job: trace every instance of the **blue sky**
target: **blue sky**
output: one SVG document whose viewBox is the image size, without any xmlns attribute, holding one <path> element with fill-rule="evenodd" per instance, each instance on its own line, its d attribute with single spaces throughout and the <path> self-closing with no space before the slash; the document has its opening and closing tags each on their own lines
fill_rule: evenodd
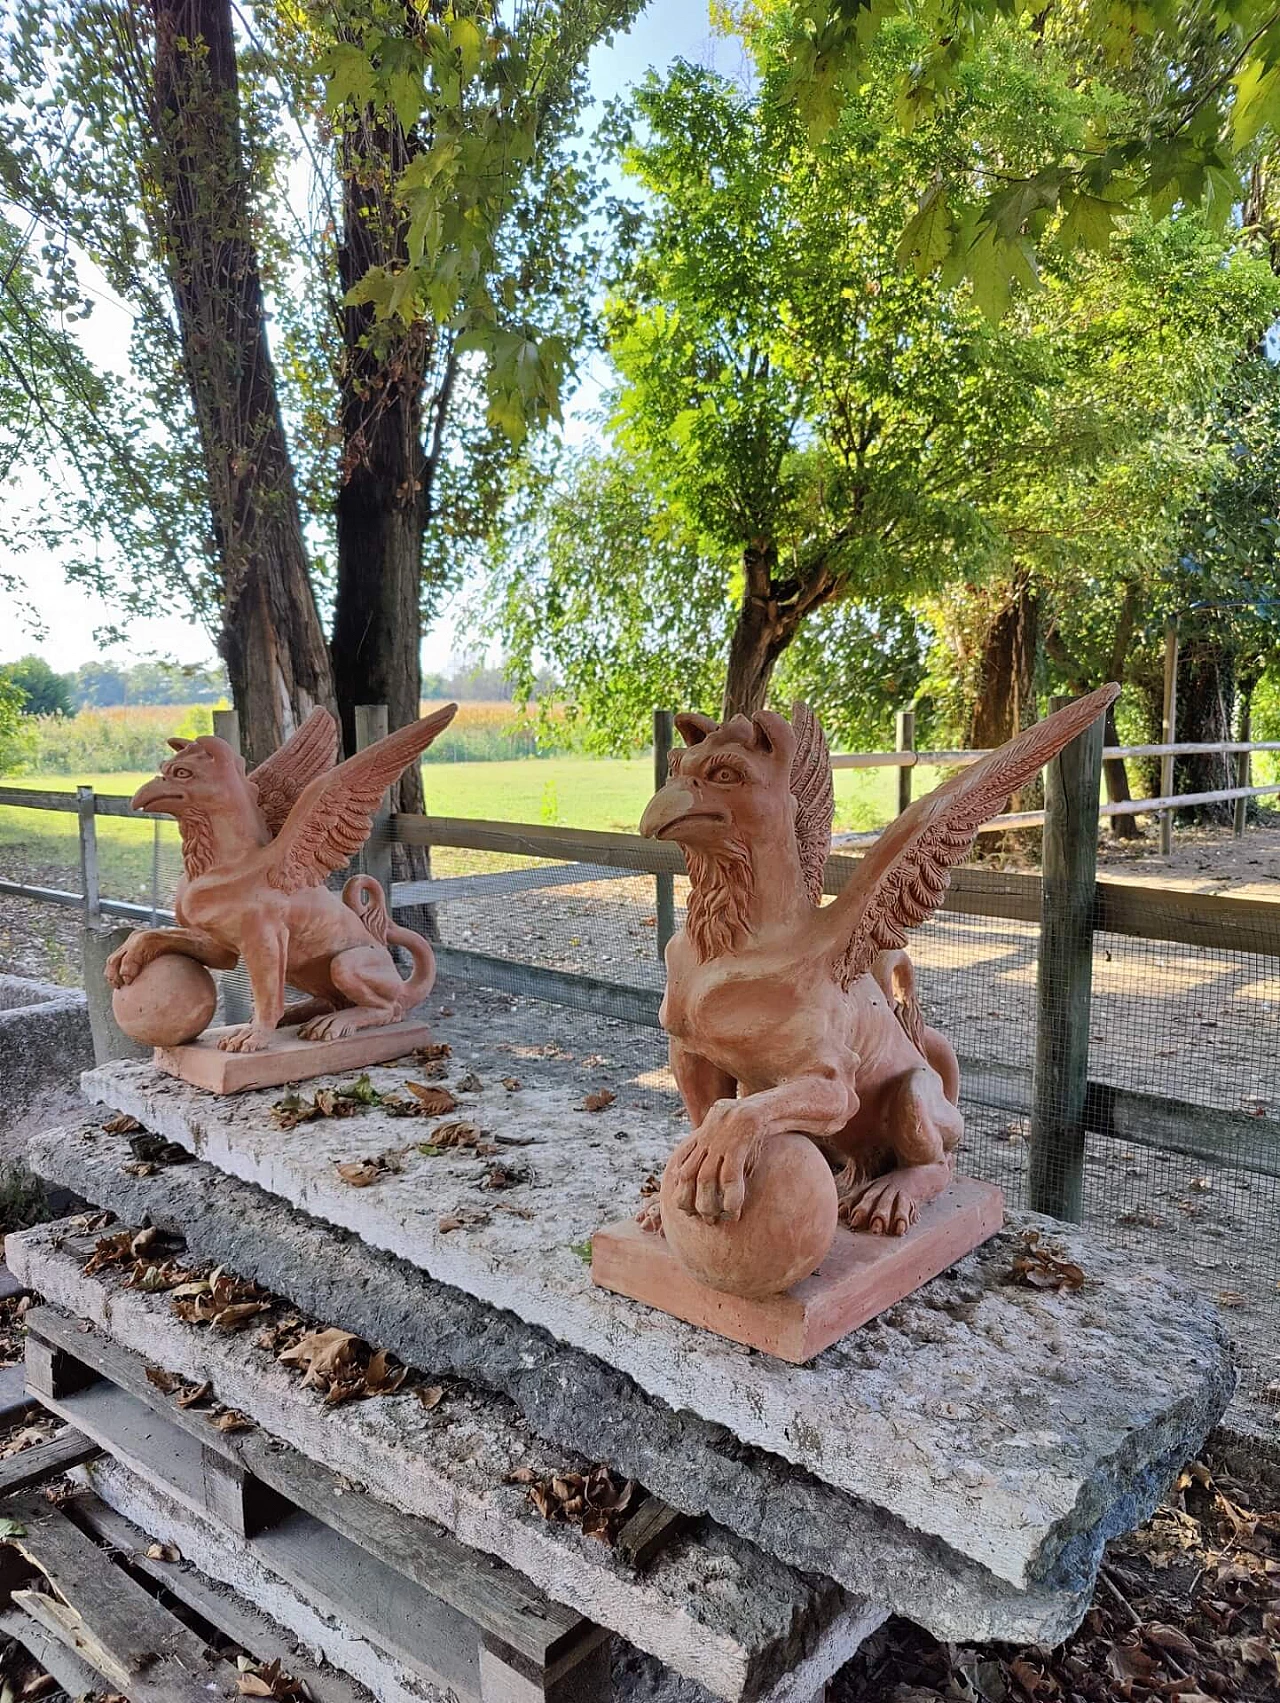
<svg viewBox="0 0 1280 1703">
<path fill-rule="evenodd" d="M 0 589 L 0 662 L 34 649 L 64 671 L 103 654 L 94 634 L 107 616 L 99 597 L 80 586 L 67 584 L 55 563 L 24 560 L 0 565 L 24 579 L 24 590 L 15 596 Z M 662 68 L 678 57 L 713 65 L 733 75 L 740 67 L 740 50 L 736 44 L 713 37 L 709 25 L 707 0 L 652 0 L 629 33 L 594 53 L 589 71 L 596 110 L 587 115 L 584 128 L 591 128 L 601 103 L 624 91 L 651 67 Z M 186 663 L 214 661 L 212 642 L 200 627 L 174 614 L 129 623 L 127 651 L 116 646 L 113 656 L 166 655 Z M 94 312 L 84 326 L 84 342 L 91 357 L 107 367 L 118 367 L 128 340 L 128 313 L 98 279 Z M 446 667 L 459 642 L 449 610 L 423 642 L 423 662 L 428 671 Z M 43 638 L 27 631 L 31 609 L 46 630 Z M 588 380 L 578 404 L 581 409 L 595 399 L 596 387 Z"/>
</svg>

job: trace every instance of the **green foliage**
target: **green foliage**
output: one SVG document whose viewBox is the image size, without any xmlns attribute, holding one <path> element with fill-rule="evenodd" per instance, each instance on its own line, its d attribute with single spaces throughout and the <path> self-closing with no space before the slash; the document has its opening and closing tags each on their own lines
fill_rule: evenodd
<svg viewBox="0 0 1280 1703">
<path fill-rule="evenodd" d="M 455 351 L 482 374 L 488 428 L 517 445 L 531 428 L 560 417 L 561 395 L 573 350 L 563 328 L 529 314 L 530 276 L 558 249 L 567 200 L 576 226 L 587 212 L 593 186 L 574 155 L 558 148 L 566 123 L 583 105 L 586 56 L 593 44 L 633 21 L 644 0 L 554 0 L 515 9 L 509 24 L 492 0 L 462 0 L 405 30 L 405 9 L 382 0 L 342 0 L 338 38 L 318 58 L 333 113 L 368 111 L 414 135 L 415 146 L 395 189 L 407 226 L 407 259 L 400 265 L 373 265 L 347 291 L 349 304 L 371 303 L 385 328 L 421 320 L 451 329 Z M 542 214 L 542 252 L 523 243 L 535 206 Z"/>
<path fill-rule="evenodd" d="M 20 694 L 21 714 L 29 716 L 65 716 L 71 712 L 72 704 L 68 677 L 57 673 L 45 659 L 33 653 L 0 667 L 0 679 Z"/>
<path fill-rule="evenodd" d="M 1198 208 L 1220 230 L 1244 195 L 1258 152 L 1273 142 L 1280 124 L 1280 16 L 1262 0 L 1224 6 L 1217 0 L 1111 0 L 1105 5 L 1057 9 L 979 0 L 959 10 L 950 0 L 743 0 L 735 20 L 784 73 L 779 94 L 797 105 L 814 149 L 824 149 L 872 80 L 880 80 L 886 97 L 871 142 L 877 145 L 890 130 L 909 134 L 942 123 L 953 128 L 957 147 L 941 160 L 902 231 L 901 256 L 922 271 L 971 279 L 975 298 L 993 316 L 1007 306 L 1015 284 L 1033 290 L 1039 264 L 1079 250 L 1105 254 L 1118 221 L 1138 210 L 1160 219 L 1177 206 Z M 1078 67 L 1081 86 L 1105 95 L 1067 131 L 1048 125 L 1027 154 L 1010 161 L 969 125 L 970 79 L 996 41 L 1011 34 Z M 883 43 L 909 34 L 914 50 L 895 65 L 885 64 Z"/>
<path fill-rule="evenodd" d="M 73 706 L 77 708 L 108 708 L 129 705 L 143 705 L 205 703 L 216 705 L 229 701 L 229 685 L 223 668 L 181 665 L 167 661 L 145 662 L 128 666 L 94 661 L 85 663 L 67 677 Z"/>
<path fill-rule="evenodd" d="M 26 760 L 30 751 L 30 722 L 22 716 L 24 696 L 18 688 L 0 676 L 0 773 L 10 772 Z"/>
<path fill-rule="evenodd" d="M 24 770 L 82 779 L 89 774 L 155 770 L 167 754 L 166 741 L 171 735 L 192 738 L 212 733 L 212 711 L 205 705 L 182 707 L 84 709 L 73 716 L 43 716 L 29 721 L 29 739 L 20 753 L 19 764 Z"/>
<path fill-rule="evenodd" d="M 1181 513 L 1203 485 L 1218 452 L 1204 446 L 1203 416 L 1241 348 L 1256 340 L 1280 306 L 1280 290 L 1266 260 L 1230 246 L 1195 215 L 1131 221 L 1103 258 L 1079 251 L 1046 266 L 1039 287 L 995 324 L 964 280 L 897 264 L 914 183 L 935 179 L 975 137 L 1016 176 L 1054 136 L 1063 146 L 1109 110 L 1110 96 L 1016 31 L 992 32 L 965 64 L 947 112 L 901 124 L 886 92 L 919 43 L 906 26 L 876 38 L 873 76 L 843 100 L 817 151 L 789 102 L 790 70 L 754 37 L 760 74 L 747 91 L 701 68 L 678 64 L 663 83 L 651 77 L 611 127 L 644 200 L 623 232 L 605 322 L 617 374 L 612 453 L 529 466 L 495 551 L 495 622 L 526 672 L 545 657 L 602 742 L 621 749 L 661 702 L 717 709 L 726 641 L 745 652 L 754 629 L 768 638 L 757 678 L 782 654 L 772 698 L 809 697 L 844 741 L 886 744 L 893 710 L 920 693 L 944 693 L 938 725 L 963 721 L 981 657 L 982 623 L 1015 573 L 1061 607 L 1064 627 L 1094 622 L 1090 671 L 1114 642 L 1120 582 L 1152 577 L 1168 558 Z M 922 220 L 908 245 L 923 263 L 946 227 Z"/>
</svg>

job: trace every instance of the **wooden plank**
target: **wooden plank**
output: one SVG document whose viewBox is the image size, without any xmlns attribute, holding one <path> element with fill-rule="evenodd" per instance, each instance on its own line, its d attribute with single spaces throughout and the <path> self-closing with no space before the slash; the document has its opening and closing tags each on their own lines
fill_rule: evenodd
<svg viewBox="0 0 1280 1703">
<path fill-rule="evenodd" d="M 1280 1123 L 1126 1089 L 1089 1079 L 1084 1114 L 1086 1131 L 1127 1145 L 1181 1153 L 1191 1158 L 1280 1178 Z M 1031 1110 L 1031 1072 L 1024 1067 L 961 1056 L 961 1101 L 1023 1117 Z"/>
<path fill-rule="evenodd" d="M 547 1598 L 512 1568 L 490 1556 L 470 1549 L 427 1520 L 405 1515 L 349 1487 L 336 1474 L 259 1429 L 238 1433 L 217 1433 L 198 1410 L 180 1410 L 147 1378 L 144 1361 L 97 1331 L 83 1332 L 75 1320 L 47 1305 L 27 1313 L 28 1331 L 77 1356 L 101 1375 L 173 1424 L 247 1469 L 270 1488 L 504 1640 L 530 1659 L 546 1665 L 575 1644 L 591 1624 L 572 1610 Z"/>
<path fill-rule="evenodd" d="M 674 875 L 670 873 L 660 873 L 655 878 L 655 945 L 659 962 L 664 960 L 666 948 L 675 932 Z M 670 754 L 675 740 L 674 713 L 670 710 L 656 709 L 654 713 L 654 736 L 653 743 L 655 792 L 662 789 L 668 779 Z"/>
<path fill-rule="evenodd" d="M 485 874 L 393 883 L 391 896 L 394 906 L 402 906 L 495 896 L 507 896 L 515 893 L 559 886 L 586 884 L 623 878 L 617 868 L 581 862 L 565 864 L 549 862 L 538 866 Z"/>
<path fill-rule="evenodd" d="M 42 1497 L 30 1495 L 10 1503 L 7 1513 L 25 1527 L 25 1534 L 7 1542 L 48 1579 L 58 1596 L 52 1597 L 29 1590 L 14 1590 L 13 1601 L 135 1703 L 209 1703 L 210 1697 L 235 1697 L 236 1671 L 107 1557 L 104 1551 Z"/>
<path fill-rule="evenodd" d="M 1101 717 L 1053 758 L 1045 770 L 1045 826 L 1042 851 L 1042 924 L 1037 967 L 1036 1038 L 1029 1154 L 1028 1198 L 1031 1209 L 1073 1222 L 1082 1221 L 1085 1142 L 1085 1105 L 1088 1078 L 1099 790 L 1102 770 L 1103 725 Z M 1053 709 L 1064 708 L 1069 699 L 1053 699 Z"/>
<path fill-rule="evenodd" d="M 392 883 L 392 795 L 390 789 L 383 795 L 372 817 L 371 833 L 354 860 L 357 868 L 379 882 L 385 893 L 390 891 Z M 387 704 L 362 704 L 354 706 L 354 727 L 356 751 L 365 750 L 389 734 L 389 713 Z"/>
<path fill-rule="evenodd" d="M 437 946 L 434 953 L 441 973 L 479 985 L 539 999 L 649 1027 L 658 1027 L 660 992 L 472 952 Z"/>
<path fill-rule="evenodd" d="M 12 1606 L 0 1613 L 0 1632 L 19 1643 L 71 1698 L 80 1698 L 100 1690 L 102 1677 L 83 1660 L 19 1607 Z"/>
<path fill-rule="evenodd" d="M 403 843 L 443 846 L 492 851 L 524 857 L 587 861 L 637 873 L 686 873 L 683 856 L 678 847 L 668 842 L 647 839 L 634 834 L 466 818 L 450 818 L 397 812 L 393 818 L 394 837 Z"/>
<path fill-rule="evenodd" d="M 29 1334 L 25 1343 L 24 1373 L 26 1386 L 34 1395 L 43 1399 L 56 1399 L 85 1388 L 93 1379 L 93 1374 L 86 1370 L 79 1357 Z"/>
<path fill-rule="evenodd" d="M 160 1414 L 112 1382 L 103 1381 L 56 1406 L 59 1413 L 74 1420 L 141 1481 L 156 1486 L 182 1507 L 214 1523 L 256 1553 L 271 1571 L 320 1609 L 363 1634 L 432 1685 L 464 1687 L 479 1695 L 478 1630 L 470 1618 L 326 1525 L 266 1490 L 274 1505 L 261 1504 L 265 1518 L 249 1519 L 233 1501 L 222 1519 L 216 1490 L 210 1494 L 208 1445 L 172 1421 L 180 1410 Z M 220 1460 L 221 1469 L 249 1476 L 238 1463 Z"/>
<path fill-rule="evenodd" d="M 263 1664 L 279 1659 L 287 1672 L 303 1680 L 316 1703 L 367 1703 L 368 1694 L 351 1679 L 334 1668 L 322 1667 L 299 1655 L 295 1636 L 228 1586 L 217 1584 L 191 1565 L 158 1560 L 146 1555 L 153 1539 L 97 1497 L 87 1492 L 77 1495 L 71 1508 L 73 1520 L 128 1559 L 130 1567 L 143 1573 Z"/>
<path fill-rule="evenodd" d="M 467 1614 L 428 1592 L 309 1514 L 295 1511 L 277 1526 L 253 1539 L 252 1548 L 272 1571 L 323 1612 L 361 1634 L 429 1684 L 474 1698 L 480 1695 L 480 1634 Z"/>
<path fill-rule="evenodd" d="M 910 709 L 897 711 L 895 721 L 895 745 L 898 753 L 912 755 L 912 763 L 899 766 L 897 780 L 897 814 L 901 815 L 910 805 L 912 800 L 915 732 L 915 711 Z"/>
<path fill-rule="evenodd" d="M 1161 760 L 1160 777 L 1160 793 L 1166 797 L 1173 792 L 1176 732 L 1179 649 L 1179 634 L 1177 617 L 1166 620 L 1164 644 L 1163 678 L 1162 741 L 1168 749 Z M 1160 820 L 1161 849 L 1164 856 L 1169 856 L 1172 850 L 1173 812 L 1165 809 Z"/>
<path fill-rule="evenodd" d="M 656 1496 L 649 1495 L 622 1528 L 615 1543 L 619 1558 L 640 1571 L 672 1541 L 693 1523 L 690 1516 L 672 1507 Z"/>
<path fill-rule="evenodd" d="M 73 1467 L 93 1458 L 101 1452 L 97 1443 L 73 1428 L 52 1439 L 0 1460 L 0 1497 L 10 1495 L 68 1471 Z"/>
</svg>

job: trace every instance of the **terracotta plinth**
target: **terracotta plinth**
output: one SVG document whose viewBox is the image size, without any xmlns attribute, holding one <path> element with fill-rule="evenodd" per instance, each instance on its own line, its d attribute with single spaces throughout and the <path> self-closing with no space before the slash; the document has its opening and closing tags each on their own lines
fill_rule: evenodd
<svg viewBox="0 0 1280 1703">
<path fill-rule="evenodd" d="M 648 1304 L 683 1320 L 795 1364 L 803 1364 L 940 1273 L 998 1231 L 1003 1223 L 1003 1194 L 997 1186 L 962 1177 L 922 1207 L 913 1226 L 904 1236 L 888 1237 L 839 1227 L 830 1252 L 817 1270 L 784 1294 L 753 1300 L 714 1290 L 697 1281 L 679 1264 L 666 1239 L 631 1220 L 611 1224 L 593 1235 L 592 1277 L 597 1286 Z"/>
<path fill-rule="evenodd" d="M 211 1028 L 189 1044 L 154 1050 L 155 1066 L 197 1087 L 223 1095 L 359 1070 L 405 1056 L 434 1038 L 426 1022 L 407 1020 L 332 1040 L 315 1041 L 301 1038 L 297 1026 L 280 1028 L 266 1048 L 256 1052 L 232 1052 L 219 1049 L 219 1040 L 232 1031 L 222 1027 Z"/>
</svg>

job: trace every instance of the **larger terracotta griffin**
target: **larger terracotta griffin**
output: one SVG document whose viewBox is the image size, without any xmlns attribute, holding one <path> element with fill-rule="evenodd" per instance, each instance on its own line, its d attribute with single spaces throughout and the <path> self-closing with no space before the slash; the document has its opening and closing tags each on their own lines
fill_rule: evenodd
<svg viewBox="0 0 1280 1703">
<path fill-rule="evenodd" d="M 185 868 L 174 902 L 178 926 L 139 930 L 107 961 L 106 979 L 116 989 L 133 982 L 147 965 L 163 954 L 181 954 L 212 969 L 229 970 L 243 957 L 252 991 L 253 1020 L 228 1030 L 217 1043 L 227 1051 L 255 1052 L 267 1048 L 279 1024 L 300 1024 L 304 1039 L 327 1040 L 394 1023 L 427 996 L 435 980 L 434 956 L 425 938 L 392 922 L 381 886 L 369 876 L 352 876 L 338 894 L 324 884 L 367 841 L 382 794 L 450 723 L 458 706 L 451 704 L 336 764 L 338 727 L 330 713 L 318 707 L 281 749 L 251 772 L 230 745 L 216 737 L 168 740 L 176 755 L 131 800 L 134 810 L 177 818 Z M 401 979 L 391 947 L 404 946 L 414 966 L 408 981 Z M 286 982 L 311 997 L 286 1008 Z"/>
<path fill-rule="evenodd" d="M 676 1208 L 710 1223 L 740 1218 L 748 1179 L 765 1142 L 788 1131 L 810 1136 L 836 1165 L 841 1215 L 851 1228 L 897 1236 L 909 1230 L 920 1208 L 947 1188 L 963 1127 L 956 1056 L 946 1038 L 923 1023 L 904 946 L 908 930 L 924 921 L 942 901 L 951 869 L 968 853 L 981 826 L 1058 751 L 1102 714 L 1120 690 L 1112 684 L 1068 706 L 956 775 L 894 820 L 832 903 L 821 904 L 834 804 L 828 749 L 820 727 L 806 705 L 795 705 L 791 722 L 769 711 L 719 724 L 696 713 L 675 718 L 688 748 L 672 753 L 668 780 L 645 811 L 640 832 L 682 845 L 692 883 L 685 926 L 667 948 L 668 982 L 660 1018 L 669 1035 L 672 1068 L 693 1128 L 674 1155 Z"/>
</svg>

